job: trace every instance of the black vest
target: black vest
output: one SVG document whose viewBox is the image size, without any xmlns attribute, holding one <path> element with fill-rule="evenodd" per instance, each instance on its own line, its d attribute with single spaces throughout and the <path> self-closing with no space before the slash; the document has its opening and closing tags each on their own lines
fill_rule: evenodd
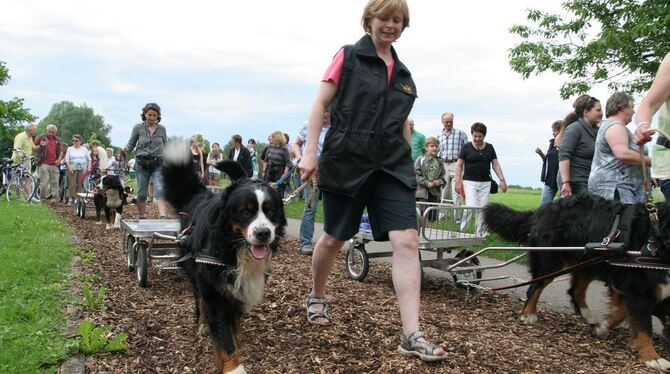
<svg viewBox="0 0 670 374">
<path fill-rule="evenodd" d="M 352 46 L 344 46 L 344 63 L 342 76 L 337 94 L 331 103 L 331 126 L 325 137 L 323 148 L 319 160 L 319 188 L 323 190 L 353 196 L 366 179 L 376 171 L 383 171 L 393 176 L 411 189 L 416 189 L 416 179 L 411 156 L 411 148 L 403 135 L 403 123 L 408 117 L 417 96 L 416 88 L 409 71 L 399 60 L 393 48 L 391 50 L 394 60 L 394 64 L 390 86 L 387 81 L 387 68 L 383 60 L 377 55 L 370 36 L 366 35 Z"/>
</svg>

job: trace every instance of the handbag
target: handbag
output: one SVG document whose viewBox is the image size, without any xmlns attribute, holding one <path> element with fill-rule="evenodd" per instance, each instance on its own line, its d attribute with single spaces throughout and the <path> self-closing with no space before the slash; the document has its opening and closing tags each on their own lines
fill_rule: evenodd
<svg viewBox="0 0 670 374">
<path fill-rule="evenodd" d="M 137 161 L 142 169 L 149 170 L 154 170 L 160 167 L 161 165 L 161 159 L 157 157 L 142 157 L 138 156 Z"/>
<path fill-rule="evenodd" d="M 491 180 L 490 189 L 490 194 L 494 194 L 498 193 L 498 187 L 499 189 L 498 183 L 489 176 Z"/>
</svg>

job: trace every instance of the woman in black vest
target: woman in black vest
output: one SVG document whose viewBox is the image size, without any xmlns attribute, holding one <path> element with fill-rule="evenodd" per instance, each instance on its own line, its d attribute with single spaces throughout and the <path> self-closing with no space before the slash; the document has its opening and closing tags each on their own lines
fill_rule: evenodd
<svg viewBox="0 0 670 374">
<path fill-rule="evenodd" d="M 397 40 L 409 23 L 409 12 L 405 0 L 370 0 L 364 10 L 362 24 L 366 34 L 356 44 L 346 46 L 337 53 L 322 80 L 309 116 L 305 154 L 300 164 L 302 180 L 306 180 L 317 171 L 319 176 L 319 186 L 323 193 L 324 219 L 324 234 L 318 241 L 314 250 L 312 263 L 313 287 L 307 299 L 307 315 L 310 323 L 323 325 L 331 323 L 326 302 L 326 284 L 336 256 L 345 241 L 349 240 L 358 230 L 361 216 L 366 208 L 375 240 L 390 240 L 393 250 L 393 282 L 399 304 L 402 327 L 402 339 L 398 349 L 402 354 L 416 356 L 425 361 L 443 360 L 447 357 L 443 349 L 427 342 L 419 328 L 420 294 L 420 270 L 414 193 L 416 185 L 410 146 L 410 128 L 404 125 L 416 97 L 416 89 L 410 73 L 400 60 L 391 44 Z M 331 110 L 331 126 L 326 136 L 317 166 L 316 148 L 323 123 L 322 119 L 327 109 Z"/>
</svg>

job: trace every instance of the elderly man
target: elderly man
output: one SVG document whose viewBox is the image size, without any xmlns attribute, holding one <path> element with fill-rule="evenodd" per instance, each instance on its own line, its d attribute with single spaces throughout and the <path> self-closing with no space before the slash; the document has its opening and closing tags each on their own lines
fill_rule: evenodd
<svg viewBox="0 0 670 374">
<path fill-rule="evenodd" d="M 423 155 L 423 149 L 424 151 L 426 137 L 421 133 L 414 129 L 415 124 L 413 119 L 409 118 L 406 121 L 406 125 L 409 126 L 411 137 L 411 154 L 413 162 L 418 158 Z"/>
<path fill-rule="evenodd" d="M 23 163 L 27 171 L 31 171 L 31 164 L 28 156 L 32 156 L 33 152 L 40 147 L 34 145 L 34 138 L 36 134 L 36 126 L 33 122 L 25 126 L 25 130 L 15 136 L 13 146 L 15 150 L 12 155 L 13 162 L 16 164 Z M 32 201 L 36 202 L 40 201 L 33 196 Z"/>
<path fill-rule="evenodd" d="M 442 114 L 441 120 L 443 125 L 443 129 L 437 136 L 439 143 L 439 156 L 443 159 L 446 172 L 445 178 L 446 183 L 442 191 L 442 199 L 452 200 L 455 206 L 461 205 L 461 195 L 455 191 L 455 174 L 456 164 L 461 149 L 468 141 L 467 134 L 461 130 L 454 128 L 454 113 L 446 112 Z M 456 211 L 455 218 L 459 222 L 462 215 L 462 211 Z"/>
<path fill-rule="evenodd" d="M 18 151 L 13 151 L 12 158 L 14 163 L 17 164 L 21 163 L 23 157 L 32 156 L 33 152 L 39 148 L 34 145 L 33 141 L 36 134 L 36 125 L 33 123 L 29 123 L 31 124 L 26 125 L 24 131 L 16 135 L 14 139 L 13 148 Z M 30 163 L 28 159 L 23 160 L 24 164 L 29 171 L 30 169 Z"/>
<path fill-rule="evenodd" d="M 39 169 L 40 182 L 41 186 L 41 199 L 45 199 L 50 196 L 57 197 L 59 178 L 59 166 L 64 155 L 62 152 L 63 147 L 61 141 L 56 135 L 57 131 L 57 127 L 52 124 L 47 125 L 45 134 L 39 136 L 34 140 L 34 145 L 38 147 L 35 162 Z"/>
</svg>

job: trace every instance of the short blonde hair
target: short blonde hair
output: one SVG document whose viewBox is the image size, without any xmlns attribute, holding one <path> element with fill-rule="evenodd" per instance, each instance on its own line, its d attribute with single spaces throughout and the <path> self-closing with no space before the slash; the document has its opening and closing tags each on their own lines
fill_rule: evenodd
<svg viewBox="0 0 670 374">
<path fill-rule="evenodd" d="M 390 16 L 394 13 L 399 10 L 403 13 L 403 25 L 402 30 L 403 30 L 410 25 L 409 9 L 406 0 L 369 0 L 368 4 L 365 6 L 361 21 L 363 27 L 366 32 L 370 32 L 369 22 L 372 18 L 377 17 L 382 18 Z"/>
<path fill-rule="evenodd" d="M 429 137 L 425 140 L 425 147 L 427 148 L 428 145 L 433 144 L 439 147 L 439 140 L 435 137 L 431 137 L 433 136 Z"/>
<path fill-rule="evenodd" d="M 272 140 L 274 145 L 279 146 L 286 144 L 286 139 L 283 132 L 279 130 L 273 132 L 270 136 Z"/>
</svg>

